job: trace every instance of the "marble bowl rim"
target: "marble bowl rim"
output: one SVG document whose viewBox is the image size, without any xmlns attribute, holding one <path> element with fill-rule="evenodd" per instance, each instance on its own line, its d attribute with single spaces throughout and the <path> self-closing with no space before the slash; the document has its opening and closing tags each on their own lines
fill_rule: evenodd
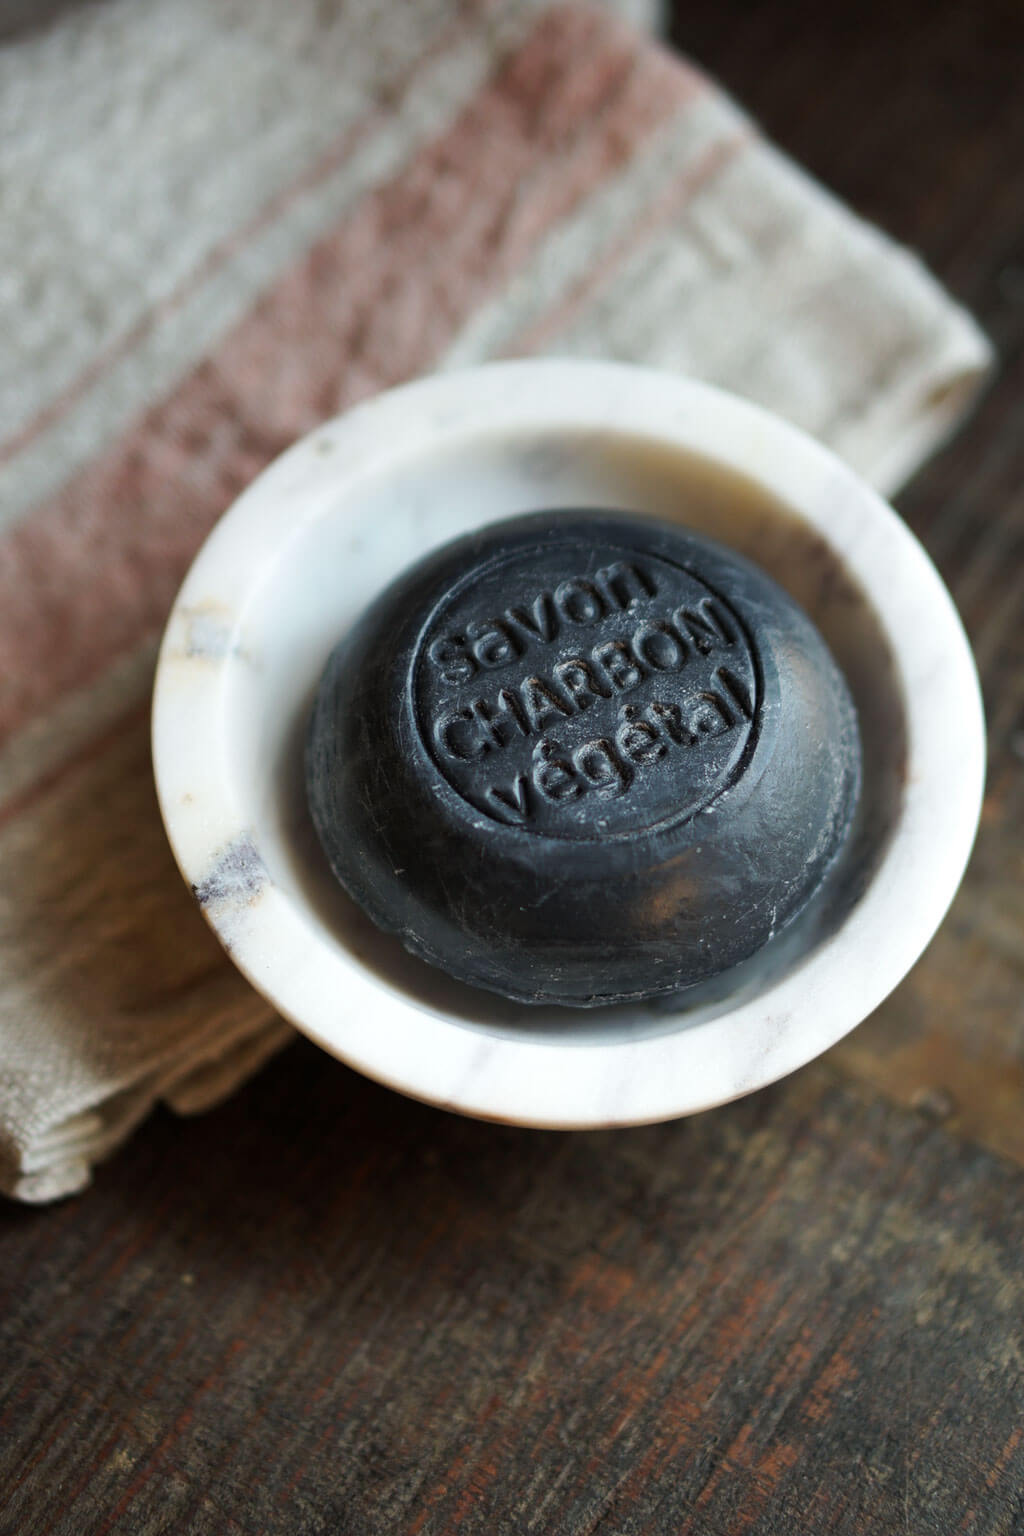
<svg viewBox="0 0 1024 1536">
<path fill-rule="evenodd" d="M 158 798 L 170 845 L 185 881 L 200 892 L 230 866 L 222 900 L 203 903 L 204 914 L 240 971 L 281 1014 L 325 1049 L 367 1076 L 423 1101 L 481 1118 L 564 1129 L 647 1123 L 709 1108 L 776 1081 L 837 1042 L 880 1004 L 913 966 L 943 920 L 965 870 L 978 824 L 984 783 L 984 716 L 973 657 L 952 599 L 919 541 L 879 495 L 819 442 L 760 407 L 702 382 L 629 364 L 547 359 L 496 363 L 421 379 L 383 393 L 313 430 L 265 469 L 224 514 L 203 544 L 177 594 L 161 644 L 153 699 L 153 759 Z M 326 942 L 301 897 L 276 882 L 258 854 L 260 830 L 241 817 L 219 742 L 229 644 L 216 656 L 193 653 L 187 641 L 191 617 L 203 603 L 236 613 L 295 522 L 282 509 L 328 484 L 335 493 L 386 460 L 395 443 L 426 446 L 498 432 L 629 434 L 739 470 L 816 530 L 870 596 L 892 647 L 907 720 L 907 783 L 890 841 L 862 896 L 834 932 L 799 966 L 713 1018 L 657 1033 L 576 1043 L 482 1032 L 463 1020 L 441 1016 L 387 985 L 353 953 Z"/>
</svg>

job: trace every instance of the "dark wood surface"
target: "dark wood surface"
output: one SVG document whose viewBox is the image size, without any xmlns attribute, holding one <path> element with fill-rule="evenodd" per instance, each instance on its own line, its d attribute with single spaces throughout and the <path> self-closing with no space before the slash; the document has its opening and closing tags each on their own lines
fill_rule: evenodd
<svg viewBox="0 0 1024 1536">
<path fill-rule="evenodd" d="M 681 1534 L 1024 1533 L 1024 577 L 1024 8 L 1018 0 L 739 4 L 679 4 L 677 41 L 734 90 L 773 136 L 854 205 L 916 248 L 981 318 L 1001 348 L 1002 372 L 970 426 L 898 502 L 956 593 L 977 653 L 989 712 L 991 768 L 981 835 L 966 883 L 940 936 L 894 997 L 837 1050 L 773 1090 L 686 1122 L 610 1134 L 544 1134 L 467 1122 L 399 1099 L 298 1044 L 223 1109 L 188 1123 L 158 1114 L 80 1199 L 46 1211 L 0 1210 L 0 1533 L 124 1532 L 443 1533 Z"/>
</svg>

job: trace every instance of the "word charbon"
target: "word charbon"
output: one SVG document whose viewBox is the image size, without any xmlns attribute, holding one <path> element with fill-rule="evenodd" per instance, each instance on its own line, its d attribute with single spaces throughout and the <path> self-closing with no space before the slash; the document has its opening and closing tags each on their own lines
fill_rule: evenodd
<svg viewBox="0 0 1024 1536">
<path fill-rule="evenodd" d="M 702 613 L 679 610 L 670 621 L 647 622 L 628 639 L 610 639 L 595 646 L 587 655 L 574 655 L 554 664 L 548 677 L 529 675 L 517 686 L 502 687 L 493 698 L 481 696 L 456 711 L 439 716 L 433 727 L 436 745 L 446 756 L 470 762 L 497 748 L 506 747 L 518 734 L 531 735 L 592 707 L 596 703 L 634 690 L 652 675 L 680 672 L 694 656 L 707 657 L 718 646 L 732 647 L 737 637 L 709 602 Z M 727 687 L 749 719 L 752 705 L 741 683 L 730 673 Z"/>
</svg>

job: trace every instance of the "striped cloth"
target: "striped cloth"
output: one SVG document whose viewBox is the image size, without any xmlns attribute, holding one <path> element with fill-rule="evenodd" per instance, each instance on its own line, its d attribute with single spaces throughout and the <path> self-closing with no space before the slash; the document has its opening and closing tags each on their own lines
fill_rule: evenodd
<svg viewBox="0 0 1024 1536">
<path fill-rule="evenodd" d="M 911 257 L 856 220 L 775 151 L 707 78 L 594 7 L 507 0 L 288 0 L 100 0 L 0 49 L 0 328 L 0 1038 L 0 1187 L 29 1201 L 73 1192 L 159 1098 L 190 1112 L 223 1097 L 289 1036 L 223 957 L 175 871 L 157 816 L 148 749 L 149 694 L 158 636 L 173 595 L 200 540 L 244 485 L 300 433 L 371 393 L 421 372 L 536 351 L 641 360 L 735 387 L 822 436 L 882 487 L 893 488 L 959 419 L 989 361 L 988 344 Z"/>
</svg>

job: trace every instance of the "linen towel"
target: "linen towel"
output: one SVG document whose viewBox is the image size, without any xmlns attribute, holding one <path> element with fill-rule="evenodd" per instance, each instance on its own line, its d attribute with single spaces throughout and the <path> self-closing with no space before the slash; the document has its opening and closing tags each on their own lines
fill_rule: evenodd
<svg viewBox="0 0 1024 1536">
<path fill-rule="evenodd" d="M 911 256 L 859 221 L 764 140 L 738 107 L 697 70 L 595 7 L 507 0 L 336 0 L 154 0 L 99 0 L 0 48 L 0 332 L 0 1007 L 0 1188 L 22 1200 L 43 1201 L 73 1192 L 159 1099 L 190 1113 L 227 1095 L 290 1037 L 287 1029 L 234 971 L 203 923 L 173 865 L 154 802 L 148 740 L 149 695 L 159 631 L 196 546 L 239 490 L 297 435 L 368 394 L 425 371 L 537 351 L 632 360 L 685 372 L 743 392 L 820 436 L 884 490 L 892 490 L 956 424 L 991 361 L 987 341 Z"/>
</svg>

